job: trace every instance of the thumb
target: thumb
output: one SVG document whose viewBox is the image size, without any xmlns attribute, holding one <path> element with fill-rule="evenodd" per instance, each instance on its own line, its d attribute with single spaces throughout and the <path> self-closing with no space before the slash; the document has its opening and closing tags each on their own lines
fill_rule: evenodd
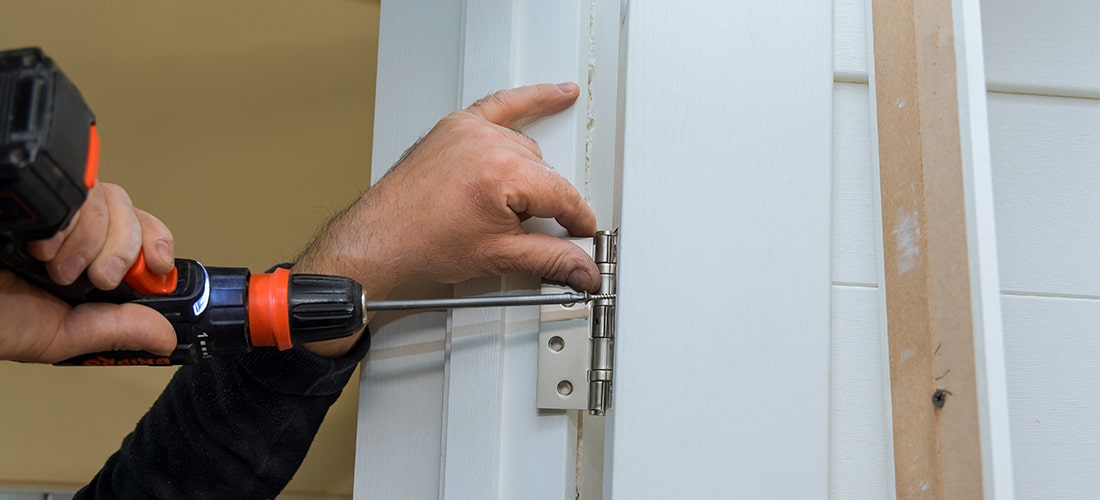
<svg viewBox="0 0 1100 500">
<path fill-rule="evenodd" d="M 177 340 L 173 327 L 163 315 L 153 309 L 136 304 L 120 304 L 87 303 L 78 306 L 70 310 L 61 326 L 55 344 L 58 351 L 49 355 L 56 362 L 81 354 L 114 350 L 143 350 L 162 355 L 170 354 L 175 347 Z"/>
<path fill-rule="evenodd" d="M 566 283 L 576 290 L 593 292 L 598 290 L 600 283 L 599 271 L 591 257 L 580 247 L 572 242 L 544 234 L 532 233 L 515 236 L 508 239 L 500 249 L 506 262 L 510 264 L 508 270 L 521 270 L 531 272 L 551 281 Z"/>
<path fill-rule="evenodd" d="M 560 84 L 541 84 L 511 89 L 501 90 L 483 98 L 468 107 L 467 111 L 490 122 L 516 130 L 540 118 L 554 114 L 567 108 L 574 102 L 579 94 L 579 87 L 573 83 L 564 83 Z"/>
</svg>

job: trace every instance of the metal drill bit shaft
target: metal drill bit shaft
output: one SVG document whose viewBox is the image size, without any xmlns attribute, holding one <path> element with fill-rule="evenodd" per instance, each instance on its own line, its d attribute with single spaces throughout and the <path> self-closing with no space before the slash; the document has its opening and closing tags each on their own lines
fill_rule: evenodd
<svg viewBox="0 0 1100 500">
<path fill-rule="evenodd" d="M 556 304 L 567 305 L 614 298 L 615 294 L 596 294 L 569 292 L 570 293 L 531 295 L 499 296 L 457 298 L 369 301 L 365 303 L 365 311 L 402 310 L 468 308 L 514 306 L 541 305 Z"/>
</svg>

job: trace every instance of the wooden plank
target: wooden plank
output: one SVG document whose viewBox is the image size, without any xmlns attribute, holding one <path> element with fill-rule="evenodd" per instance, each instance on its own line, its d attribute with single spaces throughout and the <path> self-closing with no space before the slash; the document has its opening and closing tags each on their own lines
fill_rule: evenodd
<svg viewBox="0 0 1100 500">
<path fill-rule="evenodd" d="M 989 89 L 1004 92 L 1100 98 L 1100 4 L 1094 0 L 981 0 L 985 51 Z"/>
<path fill-rule="evenodd" d="M 894 490 L 892 478 L 893 458 L 890 448 L 891 439 L 888 394 L 887 346 L 881 327 L 879 290 L 874 287 L 834 286 L 832 294 L 831 348 L 830 471 L 829 491 L 832 499 L 880 499 L 893 498 Z"/>
<path fill-rule="evenodd" d="M 989 97 L 990 131 L 994 169 L 994 180 L 1002 287 L 1009 292 L 1100 298 L 1100 261 L 1097 251 L 1100 246 L 1100 168 L 1100 100 L 1046 97 L 991 93 Z"/>
<path fill-rule="evenodd" d="M 874 0 L 872 10 L 878 156 L 883 242 L 883 263 L 889 340 L 896 494 L 901 498 L 979 498 L 983 496 L 980 432 L 975 375 L 967 237 L 959 127 L 954 30 L 950 1 Z M 950 390 L 949 402 L 940 408 L 933 405 L 933 394 L 939 389 Z"/>
<path fill-rule="evenodd" d="M 830 2 L 808 2 L 796 8 L 771 2 L 734 3 L 711 0 L 695 2 L 632 1 L 627 12 L 621 221 L 616 369 L 616 407 L 608 417 L 606 498 L 825 498 L 828 493 L 828 367 L 831 115 L 832 69 L 832 10 Z"/>
<path fill-rule="evenodd" d="M 1100 498 L 1100 430 L 1100 363 L 1100 300 L 1007 295 L 1003 297 L 1012 439 L 1017 491 L 1020 498 L 1049 499 Z"/>
</svg>

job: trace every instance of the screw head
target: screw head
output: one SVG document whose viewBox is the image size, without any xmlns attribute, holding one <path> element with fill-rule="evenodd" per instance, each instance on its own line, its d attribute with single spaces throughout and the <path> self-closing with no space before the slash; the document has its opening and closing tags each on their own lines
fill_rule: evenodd
<svg viewBox="0 0 1100 500">
<path fill-rule="evenodd" d="M 938 409 L 943 408 L 945 404 L 947 397 L 953 393 L 945 389 L 936 389 L 932 396 L 932 404 Z"/>
</svg>

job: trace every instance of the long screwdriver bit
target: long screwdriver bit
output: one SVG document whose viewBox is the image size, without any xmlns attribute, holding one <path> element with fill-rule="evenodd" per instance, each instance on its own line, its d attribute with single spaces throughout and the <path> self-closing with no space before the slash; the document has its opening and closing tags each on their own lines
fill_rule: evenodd
<svg viewBox="0 0 1100 500">
<path fill-rule="evenodd" d="M 555 304 L 566 305 L 591 302 L 597 300 L 613 299 L 615 294 L 596 294 L 572 292 L 557 294 L 549 294 L 473 297 L 459 298 L 366 301 L 364 309 L 370 311 L 414 310 L 464 308 L 545 305 Z"/>
</svg>

